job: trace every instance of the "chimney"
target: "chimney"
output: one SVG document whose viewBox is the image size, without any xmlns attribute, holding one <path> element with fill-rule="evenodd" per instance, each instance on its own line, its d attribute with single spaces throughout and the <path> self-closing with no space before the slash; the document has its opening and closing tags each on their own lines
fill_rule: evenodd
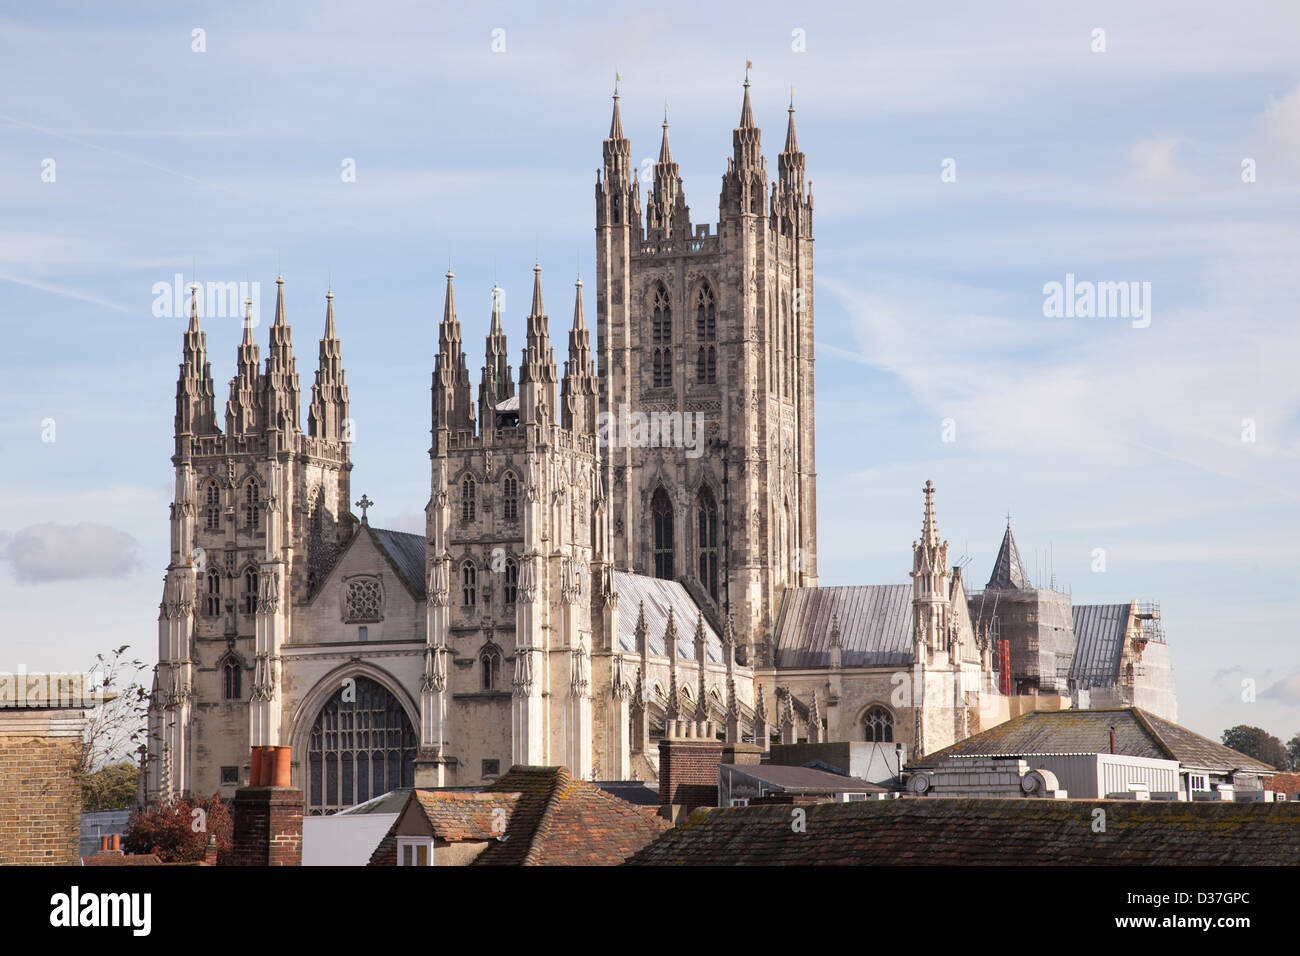
<svg viewBox="0 0 1300 956">
<path fill-rule="evenodd" d="M 714 807 L 718 804 L 718 769 L 723 760 L 724 744 L 716 739 L 697 738 L 664 738 L 659 743 L 659 779 L 660 815 L 674 822 L 700 806 Z"/>
<path fill-rule="evenodd" d="M 1111 755 L 1115 755 L 1115 726 L 1111 725 L 1109 729 L 1109 746 Z"/>
<path fill-rule="evenodd" d="M 234 830 L 233 863 L 242 866 L 301 866 L 303 792 L 291 786 L 291 748 L 276 746 L 252 747 L 250 785 L 235 792 L 232 807 Z"/>
</svg>

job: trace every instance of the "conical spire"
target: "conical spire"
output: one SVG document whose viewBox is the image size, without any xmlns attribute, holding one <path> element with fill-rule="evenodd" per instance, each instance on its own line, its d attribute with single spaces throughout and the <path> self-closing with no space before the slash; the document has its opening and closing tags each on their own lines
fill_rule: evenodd
<svg viewBox="0 0 1300 956">
<path fill-rule="evenodd" d="M 793 105 L 793 93 L 788 110 L 788 124 L 784 152 L 793 154 L 799 152 L 795 123 L 795 109 Z"/>
<path fill-rule="evenodd" d="M 611 124 L 608 140 L 624 140 L 624 136 L 619 103 L 620 97 L 616 84 L 613 96 L 613 104 Z"/>
<path fill-rule="evenodd" d="M 336 334 L 332 290 L 326 293 L 327 308 L 324 334 L 319 345 L 319 362 L 309 408 L 308 434 L 313 437 L 334 441 L 350 441 L 346 424 L 349 412 L 348 391 L 341 362 L 341 343 Z"/>
<path fill-rule="evenodd" d="M 246 299 L 244 303 L 245 305 L 245 314 L 242 325 L 243 329 L 241 342 L 241 346 L 255 346 L 255 340 L 253 331 L 252 304 L 252 299 Z"/>
<path fill-rule="evenodd" d="M 263 391 L 260 370 L 259 348 L 254 338 L 251 300 L 246 300 L 241 342 L 237 348 L 237 374 L 231 381 L 231 390 L 226 412 L 228 432 L 232 435 L 248 434 L 257 431 L 262 420 Z"/>
<path fill-rule="evenodd" d="M 1031 586 L 1024 571 L 1008 518 L 1006 530 L 986 588 L 1000 590 L 1025 589 Z"/>
<path fill-rule="evenodd" d="M 527 335 L 520 375 L 520 414 L 522 422 L 554 422 L 554 386 L 557 381 L 557 372 L 549 339 L 549 325 L 542 299 L 540 263 L 534 266 L 534 283 L 531 312 L 527 320 Z"/>
<path fill-rule="evenodd" d="M 183 338 L 183 352 L 177 386 L 176 399 L 175 435 L 178 453 L 187 453 L 185 435 L 217 434 L 214 391 L 210 367 L 206 357 L 206 336 L 201 327 L 196 283 L 191 288 L 191 297 L 189 323 Z"/>
<path fill-rule="evenodd" d="M 933 499 L 934 487 L 931 481 L 927 480 L 923 490 L 925 499 L 922 535 L 921 538 L 923 546 L 938 547 L 939 539 L 935 520 Z"/>
<path fill-rule="evenodd" d="M 781 197 L 779 205 L 790 224 L 801 231 L 810 224 L 811 210 L 811 197 L 805 197 L 804 181 L 806 160 L 798 145 L 795 123 L 795 112 L 792 89 L 788 112 L 789 116 L 784 150 L 778 155 L 779 179 Z"/>
<path fill-rule="evenodd" d="M 747 65 L 740 125 L 733 131 L 733 153 L 724 182 L 723 203 L 734 211 L 747 212 L 757 212 L 766 189 L 765 166 L 761 150 L 761 131 L 754 123 L 750 97 L 750 86 Z"/>
<path fill-rule="evenodd" d="M 534 317 L 540 317 L 545 315 L 545 311 L 542 298 L 541 275 L 541 268 L 539 263 L 536 263 L 534 269 L 534 280 L 531 309 L 530 315 Z"/>
<path fill-rule="evenodd" d="M 749 69 L 747 66 L 744 87 L 744 92 L 741 117 L 739 127 L 741 129 L 755 129 L 750 97 Z"/>
<path fill-rule="evenodd" d="M 433 374 L 433 428 L 445 427 L 455 430 L 473 429 L 474 425 L 474 411 L 466 361 L 462 346 L 461 327 L 456 314 L 454 294 L 454 274 L 449 268 L 445 275 L 446 283 L 443 318 L 439 325 L 439 348 Z"/>
<path fill-rule="evenodd" d="M 283 291 L 284 281 L 283 276 L 279 275 L 276 280 L 277 290 L 277 296 L 274 319 L 274 326 L 284 326 L 287 321 L 285 313 L 285 308 Z"/>
<path fill-rule="evenodd" d="M 669 164 L 673 163 L 668 133 L 669 126 L 667 116 L 667 107 L 665 106 L 664 120 L 662 126 L 662 131 L 661 148 L 658 162 L 662 164 Z"/>
<path fill-rule="evenodd" d="M 647 238 L 663 242 L 671 239 L 688 237 L 691 232 L 688 208 L 685 203 L 679 167 L 673 160 L 668 135 L 667 108 L 666 103 L 659 161 L 654 166 L 652 191 L 646 214 Z"/>
<path fill-rule="evenodd" d="M 287 322 L 283 291 L 284 281 L 280 275 L 277 279 L 277 298 L 275 319 L 270 330 L 270 341 L 266 363 L 264 408 L 266 413 L 265 424 L 268 430 L 296 432 L 299 426 L 300 392 L 295 360 L 292 353 L 291 329 Z"/>
</svg>

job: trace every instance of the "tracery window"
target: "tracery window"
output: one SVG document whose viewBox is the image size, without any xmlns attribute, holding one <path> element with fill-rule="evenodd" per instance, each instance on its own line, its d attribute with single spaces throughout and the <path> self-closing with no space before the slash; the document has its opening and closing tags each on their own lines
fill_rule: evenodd
<svg viewBox="0 0 1300 956">
<path fill-rule="evenodd" d="M 505 562 L 504 574 L 503 598 L 506 605 L 516 604 L 518 591 L 518 576 L 519 572 L 517 562 L 511 558 L 507 558 Z"/>
<path fill-rule="evenodd" d="M 245 487 L 244 504 L 245 527 L 252 532 L 258 530 L 260 526 L 260 491 L 256 482 L 250 480 Z"/>
<path fill-rule="evenodd" d="M 356 676 L 342 685 L 322 708 L 310 732 L 307 753 L 308 814 L 326 814 L 357 804 L 395 789 L 414 786 L 416 739 L 410 720 L 400 702 L 378 682 L 363 676 Z"/>
<path fill-rule="evenodd" d="M 696 366 L 696 384 L 716 384 L 717 378 L 716 370 L 717 358 L 716 346 L 701 346 L 697 349 Z"/>
<path fill-rule="evenodd" d="M 494 645 L 489 645 L 480 653 L 480 662 L 482 674 L 482 691 L 495 691 L 500 689 L 500 675 L 502 659 L 501 650 Z"/>
<path fill-rule="evenodd" d="M 220 529 L 220 491 L 216 482 L 209 482 L 206 487 L 205 494 L 204 517 L 204 528 L 208 531 L 216 531 Z"/>
<path fill-rule="evenodd" d="M 476 485 L 474 479 L 470 476 L 466 476 L 462 482 L 461 490 L 462 518 L 463 522 L 469 522 L 474 520 L 476 516 Z"/>
<path fill-rule="evenodd" d="M 238 660 L 231 656 L 226 658 L 222 666 L 222 695 L 224 700 L 237 700 L 242 699 L 242 668 Z"/>
<path fill-rule="evenodd" d="M 654 577 L 666 579 L 674 579 L 673 516 L 672 505 L 665 491 L 661 488 L 656 491 L 652 501 L 652 539 L 654 570 Z"/>
<path fill-rule="evenodd" d="M 475 565 L 470 561 L 465 561 L 461 567 L 462 587 L 462 605 L 467 607 L 477 605 L 477 573 Z"/>
<path fill-rule="evenodd" d="M 511 522 L 518 521 L 518 482 L 516 476 L 512 473 L 507 472 L 503 480 L 503 498 L 502 513 L 504 520 Z"/>
<path fill-rule="evenodd" d="M 864 724 L 865 740 L 869 742 L 894 742 L 892 714 L 884 707 L 877 705 L 870 708 L 864 717 Z"/>
<path fill-rule="evenodd" d="M 711 288 L 706 283 L 698 290 L 696 298 L 696 337 L 702 341 L 714 341 L 716 337 L 716 306 Z"/>
<path fill-rule="evenodd" d="M 717 549 L 718 515 L 716 502 L 711 491 L 704 486 L 697 497 L 697 535 L 698 579 L 710 596 L 717 602 L 718 596 L 718 558 Z"/>
<path fill-rule="evenodd" d="M 375 578 L 359 578 L 347 582 L 345 587 L 344 620 L 349 623 L 360 622 L 376 622 L 382 620 L 382 593 L 381 582 Z"/>
<path fill-rule="evenodd" d="M 242 598 L 242 610 L 245 615 L 255 614 L 257 608 L 259 576 L 257 569 L 249 567 L 243 575 L 244 587 Z"/>
<path fill-rule="evenodd" d="M 221 612 L 221 574 L 216 568 L 209 568 L 206 574 L 206 591 L 204 599 L 204 612 L 206 616 L 213 617 L 218 616 Z"/>
<path fill-rule="evenodd" d="M 670 387 L 672 383 L 672 328 L 671 307 L 665 286 L 661 282 L 656 286 L 652 301 L 652 329 L 651 342 L 653 350 L 652 363 L 652 387 Z"/>
</svg>

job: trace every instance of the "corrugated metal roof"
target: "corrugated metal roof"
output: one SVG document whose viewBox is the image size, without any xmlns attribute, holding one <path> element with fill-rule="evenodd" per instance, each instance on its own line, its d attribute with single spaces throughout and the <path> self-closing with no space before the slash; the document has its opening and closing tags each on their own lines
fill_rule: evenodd
<svg viewBox="0 0 1300 956">
<path fill-rule="evenodd" d="M 832 616 L 838 616 L 842 666 L 902 666 L 912 663 L 911 585 L 901 584 L 811 588 L 788 588 L 784 591 L 777 623 L 775 661 L 777 667 L 824 667 L 829 665 Z"/>
<path fill-rule="evenodd" d="M 694 639 L 700 610 L 683 586 L 675 581 L 620 571 L 614 571 L 614 587 L 619 595 L 619 641 L 623 651 L 638 652 L 635 632 L 640 609 L 643 603 L 648 629 L 649 654 L 666 657 L 664 635 L 671 606 L 678 637 L 678 659 L 695 660 Z M 709 662 L 722 662 L 723 656 L 721 640 L 705 618 L 706 655 Z"/>
<path fill-rule="evenodd" d="M 853 793 L 885 793 L 887 788 L 855 777 L 837 774 L 810 767 L 765 764 L 755 765 L 724 765 L 724 768 L 789 793 L 832 793 L 836 792 Z"/>
<path fill-rule="evenodd" d="M 1073 626 L 1076 642 L 1069 678 L 1081 689 L 1112 687 L 1117 681 L 1128 622 L 1129 604 L 1075 605 L 1072 610 Z"/>
<path fill-rule="evenodd" d="M 418 598 L 423 598 L 427 595 L 424 578 L 425 558 L 425 540 L 423 535 L 373 528 L 369 528 L 370 532 L 378 547 L 385 553 L 405 582 Z"/>
</svg>

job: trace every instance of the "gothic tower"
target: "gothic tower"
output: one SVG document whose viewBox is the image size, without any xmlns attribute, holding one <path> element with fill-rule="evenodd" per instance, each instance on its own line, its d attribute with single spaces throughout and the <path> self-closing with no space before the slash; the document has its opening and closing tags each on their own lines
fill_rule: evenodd
<svg viewBox="0 0 1300 956">
<path fill-rule="evenodd" d="M 813 356 L 813 203 L 791 108 L 776 181 L 770 184 L 746 77 L 741 116 L 722 183 L 718 227 L 693 223 L 669 144 L 666 118 L 642 228 L 639 195 L 615 91 L 612 123 L 596 185 L 598 349 L 601 405 L 612 425 L 602 432 L 605 457 L 604 483 L 611 500 L 613 562 L 618 568 L 681 580 L 717 626 L 733 617 L 739 647 L 754 646 L 760 658 L 769 659 L 772 627 L 782 588 L 817 584 Z"/>
<path fill-rule="evenodd" d="M 251 746 L 281 744 L 280 648 L 288 635 L 291 606 L 308 598 L 315 571 L 352 532 L 347 510 L 350 430 L 347 392 L 330 296 L 306 435 L 300 428 L 301 395 L 284 300 L 283 281 L 280 277 L 265 367 L 261 368 L 251 303 L 247 301 L 223 432 L 217 425 L 213 386 L 199 314 L 198 286 L 192 286 L 189 327 L 184 336 L 175 425 L 176 496 L 171 509 L 172 545 L 160 613 L 159 658 L 150 705 L 146 793 L 150 801 L 217 792 L 221 780 L 204 740 L 243 740 L 237 751 L 247 754 Z"/>
</svg>

